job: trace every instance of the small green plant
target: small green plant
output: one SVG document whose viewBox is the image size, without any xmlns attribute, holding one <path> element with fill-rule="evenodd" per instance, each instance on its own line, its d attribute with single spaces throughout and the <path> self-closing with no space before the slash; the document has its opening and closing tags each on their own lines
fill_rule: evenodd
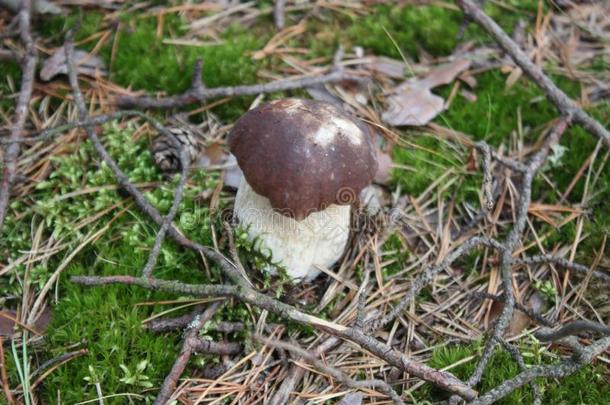
<svg viewBox="0 0 610 405">
<path fill-rule="evenodd" d="M 89 365 L 88 368 L 88 372 L 89 372 L 87 376 L 83 377 L 83 380 L 87 382 L 88 385 L 93 385 L 100 384 L 102 383 L 104 379 L 105 374 L 104 370 L 100 371 L 95 367 L 93 365 Z"/>
<path fill-rule="evenodd" d="M 550 280 L 540 281 L 542 280 L 535 280 L 533 287 L 543 295 L 547 301 L 551 302 L 555 302 L 557 295 L 557 291 L 553 284 Z"/>
<path fill-rule="evenodd" d="M 247 262 L 251 264 L 253 268 L 260 270 L 263 276 L 264 288 L 270 288 L 274 281 L 279 284 L 276 293 L 278 298 L 283 292 L 283 284 L 292 284 L 292 280 L 288 275 L 285 268 L 277 261 L 273 260 L 272 252 L 265 244 L 263 240 L 258 236 L 250 237 L 248 232 L 249 226 L 238 226 L 235 230 L 235 243 L 238 250 L 243 249 L 245 253 L 244 258 Z M 276 280 L 270 275 L 275 271 Z"/>
<path fill-rule="evenodd" d="M 138 388 L 150 388 L 154 386 L 149 377 L 144 373 L 149 364 L 147 360 L 141 360 L 136 366 L 135 370 L 132 372 L 126 365 L 122 364 L 119 365 L 124 374 L 124 375 L 119 381 L 127 385 L 132 386 Z"/>
<path fill-rule="evenodd" d="M 11 339 L 11 349 L 14 363 L 20 383 L 23 388 L 23 400 L 26 405 L 30 405 L 32 402 L 30 388 L 30 363 L 27 348 L 27 336 L 28 332 L 24 330 L 22 337 L 22 345 L 21 358 L 18 353 L 16 346 L 15 339 Z"/>
</svg>

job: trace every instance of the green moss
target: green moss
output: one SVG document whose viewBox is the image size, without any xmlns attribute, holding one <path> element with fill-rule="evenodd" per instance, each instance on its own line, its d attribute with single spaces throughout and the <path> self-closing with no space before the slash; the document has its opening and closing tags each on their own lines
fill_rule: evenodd
<svg viewBox="0 0 610 405">
<path fill-rule="evenodd" d="M 36 28 L 47 45 L 54 46 L 61 46 L 64 41 L 66 32 L 70 29 L 78 27 L 75 38 L 77 42 L 89 37 L 94 34 L 98 33 L 104 22 L 104 14 L 96 11 L 84 11 L 73 13 L 67 16 L 47 16 L 37 21 Z M 88 51 L 95 45 L 95 41 L 80 46 Z"/>
<path fill-rule="evenodd" d="M 446 142 L 429 135 L 416 133 L 407 133 L 404 138 L 408 144 L 403 147 L 398 146 L 393 149 L 393 161 L 397 164 L 402 166 L 392 170 L 392 185 L 401 187 L 402 191 L 412 195 L 418 195 L 422 192 L 434 181 L 451 169 L 459 169 L 462 165 L 460 161 L 460 157 L 453 148 L 449 146 Z"/>
<path fill-rule="evenodd" d="M 233 27 L 224 32 L 221 44 L 198 47 L 192 46 L 177 46 L 165 44 L 156 35 L 157 20 L 152 18 L 139 18 L 130 26 L 124 27 L 118 40 L 115 60 L 112 62 L 110 79 L 123 86 L 130 86 L 135 89 L 153 92 L 162 91 L 171 94 L 183 91 L 190 86 L 193 67 L 198 57 L 204 61 L 203 80 L 208 87 L 227 86 L 241 84 L 252 84 L 257 82 L 256 73 L 261 66 L 251 58 L 250 52 L 260 49 L 265 44 L 265 36 L 256 36 L 242 28 Z M 246 110 L 250 98 L 242 98 L 235 102 L 229 103 L 217 110 L 223 118 L 234 119 Z"/>
<path fill-rule="evenodd" d="M 382 258 L 383 262 L 393 261 L 391 264 L 386 264 L 382 269 L 384 276 L 390 276 L 404 269 L 409 257 L 409 251 L 405 243 L 398 232 L 392 234 L 385 242 L 382 249 L 384 253 Z"/>
<path fill-rule="evenodd" d="M 610 393 L 609 377 L 607 368 L 603 366 L 586 367 L 574 374 L 560 380 L 546 379 L 537 381 L 541 389 L 543 403 L 588 404 L 592 405 L 604 403 Z M 435 349 L 428 364 L 432 367 L 438 369 L 450 366 L 475 354 L 475 358 L 448 370 L 462 380 L 467 379 L 474 370 L 482 347 L 477 343 L 471 345 L 445 346 Z M 516 363 L 507 352 L 497 350 L 493 356 L 477 388 L 479 392 L 484 393 L 515 376 L 521 371 Z M 545 353 L 545 348 L 534 346 L 521 348 L 526 364 L 531 365 L 543 365 L 552 364 L 556 361 L 551 359 L 555 356 L 533 355 L 535 353 Z M 527 386 L 513 392 L 496 403 L 500 404 L 532 403 L 533 399 L 531 388 Z M 431 394 L 436 400 L 446 399 L 447 394 L 431 387 L 427 389 L 417 393 L 418 397 L 429 399 Z"/>
<path fill-rule="evenodd" d="M 82 288 L 67 281 L 70 275 L 90 275 L 139 274 L 158 228 L 131 206 L 97 242 L 84 249 L 63 273 L 58 288 L 59 301 L 53 307 L 53 320 L 39 361 L 65 353 L 70 346 L 85 339 L 89 353 L 52 372 L 43 383 L 41 397 L 45 403 L 55 403 L 58 390 L 65 404 L 96 398 L 94 384 L 99 381 L 104 394 L 132 393 L 150 397 L 144 386 L 130 383 L 120 365 L 159 387 L 179 348 L 179 333 L 154 335 L 142 329 L 141 320 L 170 307 L 161 305 L 135 306 L 142 302 L 177 298 L 173 294 L 155 293 L 131 287 Z M 163 44 L 163 38 L 177 38 L 186 33 L 181 18 L 167 14 L 162 39 L 157 36 L 157 20 L 151 17 L 122 12 L 117 26 L 103 18 L 104 14 L 89 11 L 64 17 L 47 17 L 36 26 L 46 47 L 61 45 L 65 31 L 80 19 L 79 41 L 99 31 L 104 24 L 114 31 L 99 53 L 109 66 L 110 80 L 135 90 L 176 93 L 188 88 L 195 59 L 204 58 L 204 81 L 209 87 L 259 82 L 256 71 L 285 63 L 274 57 L 263 62 L 251 60 L 250 52 L 260 49 L 275 32 L 270 15 L 249 28 L 231 26 L 221 35 L 223 42 L 215 46 L 193 47 Z M 321 11 L 320 20 L 310 17 L 304 37 L 291 40 L 286 45 L 309 49 L 307 57 L 331 56 L 340 43 L 348 48 L 359 44 L 372 54 L 401 58 L 400 51 L 415 59 L 422 49 L 436 56 L 449 55 L 457 43 L 462 17 L 461 12 L 433 5 L 399 7 L 378 4 L 373 14 L 363 17 Z M 0 245 L 1 263 L 12 253 L 30 249 L 31 224 L 45 221 L 45 234 L 62 235 L 73 249 L 88 233 L 109 222 L 120 209 L 116 209 L 78 232 L 72 225 L 120 201 L 130 202 L 113 188 L 62 200 L 55 198 L 77 190 L 116 184 L 107 167 L 101 164 L 86 141 L 70 154 L 53 158 L 53 175 L 41 183 L 33 194 L 12 203 L 12 211 L 21 214 L 19 221 L 9 216 Z M 540 126 L 558 115 L 536 87 L 523 78 L 512 89 L 506 89 L 504 73 L 493 71 L 477 75 L 476 102 L 470 103 L 458 95 L 451 106 L 436 122 L 485 140 L 495 146 L 508 143 L 510 133 L 516 130 L 520 114 L 528 143 L 539 139 Z M 393 149 L 394 163 L 404 166 L 393 171 L 391 189 L 401 188 L 403 194 L 417 195 L 450 169 L 462 176 L 446 193 L 456 201 L 478 202 L 481 174 L 465 173 L 467 151 L 434 137 L 406 130 L 402 135 L 407 145 Z M 103 136 L 105 144 L 134 182 L 164 182 L 146 195 L 163 212 L 170 206 L 176 179 L 165 182 L 152 164 L 145 140 L 133 141 L 133 130 L 108 125 Z M 546 380 L 544 385 L 544 403 L 602 403 L 609 394 L 608 370 L 596 365 L 562 381 Z M 217 174 L 198 173 L 193 176 L 176 220 L 189 237 L 209 246 L 212 242 L 208 224 L 216 220 L 197 196 L 217 183 Z M 210 275 L 201 274 L 200 258 L 166 241 L 154 275 L 189 282 L 221 281 L 217 269 L 212 267 Z M 558 168 L 549 168 L 545 173 L 563 191 L 593 150 L 597 141 L 577 127 L 566 132 L 561 144 L 569 149 Z M 604 167 L 596 188 L 597 195 L 588 208 L 593 214 L 585 223 L 585 232 L 591 235 L 579 248 L 586 262 L 610 228 L 610 214 L 606 203 L 610 198 L 610 169 Z M 503 3 L 517 9 L 512 11 L 488 2 L 485 9 L 509 32 L 520 18 L 531 22 L 539 2 L 532 0 L 512 0 Z M 519 372 L 518 367 L 506 353 L 496 353 L 481 385 L 482 392 Z M 478 344 L 444 347 L 435 351 L 429 365 L 440 369 L 481 351 Z M 387 259 L 397 260 L 384 270 L 388 276 L 403 269 L 407 258 L 402 241 L 393 235 L 383 247 Z M 245 111 L 252 98 L 240 97 L 214 110 L 228 123 Z M 0 290 L 5 299 L 20 296 L 20 285 L 16 275 L 24 275 L 21 267 L 15 273 L 0 280 Z M 56 258 L 31 270 L 31 282 L 42 286 L 61 259 Z M 233 304 L 217 314 L 216 319 L 244 321 L 251 317 L 245 306 Z M 558 232 L 549 226 L 540 227 L 554 235 L 545 242 L 551 245 L 573 240 L 576 228 L 570 223 Z M 478 43 L 490 43 L 489 37 L 471 23 L 464 36 Z M 503 403 L 531 402 L 531 390 L 526 387 L 507 398 Z M 535 198 L 557 201 L 544 182 L 535 183 Z M 554 78 L 572 97 L 579 97 L 579 85 L 564 79 Z M 459 377 L 466 378 L 474 369 L 474 359 L 451 370 Z M 429 387 L 418 393 L 422 399 L 445 399 L 445 395 Z M 610 109 L 606 103 L 591 112 L 607 125 Z M 584 192 L 584 180 L 579 181 L 567 203 L 579 202 Z M 16 64 L 0 64 L 18 86 L 19 69 Z M 315 334 L 310 328 L 287 321 L 288 331 L 301 330 L 302 336 Z M 590 68 L 603 71 L 608 61 L 599 57 Z M 1 96 L 0 107 L 6 112 L 14 101 Z M 431 299 L 432 291 L 426 287 L 417 300 Z M 5 79 L 0 84 L 0 95 L 9 94 Z M 245 259 L 253 259 L 246 246 L 241 246 Z M 92 41 L 79 47 L 90 51 L 97 41 Z M 116 52 L 111 62 L 111 47 L 116 35 Z M 449 86 L 434 91 L 447 97 Z M 107 403 L 126 404 L 126 396 Z M 329 317 L 330 304 L 319 315 Z M 270 315 L 269 322 L 283 322 L 276 316 Z M 280 94 L 305 95 L 303 90 Z M 601 157 L 596 161 L 595 169 L 600 168 Z M 144 360 L 149 364 L 137 371 Z M 463 262 L 474 262 L 474 255 Z M 260 7 L 270 7 L 270 1 Z"/>
<path fill-rule="evenodd" d="M 372 14 L 364 17 L 355 17 L 350 21 L 350 25 L 342 39 L 353 45 L 359 45 L 376 55 L 386 55 L 394 58 L 401 59 L 400 51 L 415 57 L 419 47 L 434 54 L 441 55 L 450 53 L 457 43 L 457 36 L 461 22 L 461 17 L 458 12 L 450 11 L 439 6 L 426 6 L 410 5 L 402 7 L 398 7 L 391 5 L 379 5 Z M 400 50 L 395 46 L 393 40 L 399 45 Z M 342 30 L 337 30 L 338 36 Z"/>
<path fill-rule="evenodd" d="M 0 81 L 0 111 L 8 115 L 10 110 L 15 104 L 14 98 L 12 97 L 13 93 L 9 84 L 11 82 L 15 86 L 15 90 L 18 90 L 20 83 L 20 69 L 17 63 L 12 61 L 2 61 L 0 64 L 0 69 L 4 74 Z"/>
</svg>

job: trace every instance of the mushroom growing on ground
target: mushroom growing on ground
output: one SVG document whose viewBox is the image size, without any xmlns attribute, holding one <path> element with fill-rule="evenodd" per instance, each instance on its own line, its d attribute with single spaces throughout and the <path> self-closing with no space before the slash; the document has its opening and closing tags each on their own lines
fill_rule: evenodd
<svg viewBox="0 0 610 405">
<path fill-rule="evenodd" d="M 351 205 L 357 202 L 360 191 L 371 183 L 377 168 L 376 154 L 366 126 L 331 104 L 314 100 L 282 99 L 250 110 L 238 120 L 228 137 L 228 143 L 244 175 L 239 186 L 235 202 L 234 214 L 246 229 L 251 240 L 256 238 L 271 252 L 273 261 L 283 266 L 292 279 L 311 282 L 320 272 L 320 268 L 329 268 L 341 257 L 349 237 Z"/>
</svg>

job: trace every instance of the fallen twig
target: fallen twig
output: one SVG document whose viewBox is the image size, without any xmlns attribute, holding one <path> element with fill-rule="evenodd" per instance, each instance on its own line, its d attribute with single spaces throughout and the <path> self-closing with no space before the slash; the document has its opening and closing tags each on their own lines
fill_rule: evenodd
<svg viewBox="0 0 610 405">
<path fill-rule="evenodd" d="M 351 341 L 398 368 L 434 384 L 448 391 L 470 400 L 476 397 L 476 392 L 467 387 L 450 373 L 438 371 L 409 359 L 404 353 L 399 352 L 358 330 L 330 322 L 302 312 L 293 307 L 253 290 L 235 267 L 221 254 L 210 248 L 199 245 L 185 237 L 171 224 L 168 228 L 169 235 L 180 245 L 200 253 L 215 261 L 236 286 L 220 285 L 191 285 L 161 280 L 150 277 L 113 276 L 109 277 L 72 277 L 73 282 L 88 285 L 99 285 L 115 283 L 132 284 L 151 289 L 160 289 L 202 296 L 231 297 L 292 320 L 310 325 L 315 328 Z M 131 194 L 139 208 L 159 225 L 165 220 L 158 212 L 132 184 L 110 156 L 92 128 L 85 127 L 87 134 L 95 149 L 113 172 L 120 185 Z M 77 74 L 74 66 L 72 37 L 73 33 L 69 33 L 66 43 L 66 52 L 70 83 L 79 112 L 79 119 L 84 121 L 87 117 L 86 107 L 78 85 Z"/>
<path fill-rule="evenodd" d="M 522 371 L 527 371 L 528 369 L 523 357 L 518 349 L 514 346 L 505 340 L 501 338 L 500 343 L 505 349 L 517 363 Z M 534 398 L 533 405 L 541 405 L 541 394 L 539 386 L 537 385 L 535 381 L 531 381 L 530 386 L 532 390 Z"/>
<path fill-rule="evenodd" d="M 214 302 L 198 317 L 189 325 L 184 337 L 181 350 L 173 365 L 171 370 L 166 377 L 154 402 L 155 405 L 164 405 L 168 403 L 176 387 L 177 383 L 185 368 L 194 350 L 193 341 L 197 340 L 197 336 L 200 330 L 204 325 L 211 318 L 221 305 L 221 302 Z"/>
<path fill-rule="evenodd" d="M 515 302 L 515 308 L 524 313 L 533 320 L 538 323 L 547 327 L 551 327 L 554 326 L 554 323 L 546 319 L 539 314 L 517 302 Z M 505 302 L 504 295 L 494 295 L 489 293 L 483 292 L 474 292 L 470 296 L 482 299 L 488 299 L 499 302 Z"/>
<path fill-rule="evenodd" d="M 542 342 L 547 342 L 556 341 L 569 336 L 573 336 L 588 332 L 597 333 L 601 334 L 605 336 L 610 336 L 610 326 L 604 325 L 599 323 L 586 320 L 577 320 L 563 325 L 557 330 L 544 330 L 537 332 L 534 336 Z"/>
<path fill-rule="evenodd" d="M 275 24 L 278 29 L 283 29 L 285 25 L 285 6 L 286 0 L 275 0 L 274 9 L 274 16 Z"/>
<path fill-rule="evenodd" d="M 586 275 L 590 271 L 589 267 L 568 260 L 554 255 L 539 255 L 520 259 L 515 259 L 515 263 L 524 265 L 539 264 L 553 264 L 566 269 L 576 271 Z M 604 282 L 610 284 L 610 275 L 602 272 L 594 270 L 591 275 Z"/>
<path fill-rule="evenodd" d="M 9 140 L 15 140 L 22 136 L 23 131 L 28 114 L 29 105 L 32 93 L 37 56 L 36 49 L 31 33 L 30 22 L 32 11 L 32 0 L 22 0 L 17 17 L 21 41 L 25 48 L 25 54 L 22 59 L 21 64 L 21 69 L 22 73 L 20 90 L 15 110 L 15 118 L 10 133 Z M 0 184 L 0 234 L 1 234 L 7 211 L 12 186 L 16 175 L 17 161 L 20 151 L 20 143 L 12 143 L 5 149 L 4 160 L 4 167 L 2 180 Z"/>
<path fill-rule="evenodd" d="M 603 141 L 610 148 L 610 132 L 601 124 L 585 112 L 548 78 L 544 73 L 540 67 L 536 66 L 512 39 L 498 26 L 496 22 L 477 6 L 475 2 L 471 0 L 457 0 L 457 3 L 467 16 L 487 31 L 500 46 L 531 79 L 534 83 L 540 87 L 547 97 L 555 106 L 560 111 L 563 116 L 572 117 L 575 122 L 581 125 L 588 131 Z"/>
<path fill-rule="evenodd" d="M 610 348 L 610 336 L 596 341 L 582 351 L 579 356 L 569 358 L 558 364 L 546 366 L 534 366 L 525 371 L 523 371 L 515 377 L 502 383 L 497 387 L 491 390 L 472 402 L 472 404 L 481 405 L 492 404 L 515 390 L 532 381 L 540 377 L 557 378 L 561 378 L 570 375 L 574 373 L 584 366 L 591 363 L 594 358 Z"/>
<path fill-rule="evenodd" d="M 320 360 L 313 354 L 301 348 L 286 342 L 272 340 L 261 337 L 256 337 L 256 339 L 270 346 L 283 349 L 294 353 L 312 363 L 316 368 L 332 377 L 348 388 L 359 389 L 366 388 L 375 389 L 392 399 L 395 404 L 405 404 L 402 399 L 390 385 L 383 381 L 378 379 L 364 380 L 354 380 L 339 369 L 329 366 Z"/>
<path fill-rule="evenodd" d="M 231 96 L 257 95 L 259 94 L 298 89 L 331 82 L 337 82 L 345 80 L 358 81 L 363 80 L 362 77 L 349 74 L 343 71 L 332 71 L 326 74 L 279 80 L 262 84 L 210 88 L 200 85 L 195 81 L 187 91 L 181 94 L 162 98 L 130 96 L 120 96 L 116 98 L 115 104 L 122 108 L 137 108 L 146 109 L 151 108 L 162 109 L 179 108 L 190 104 L 203 102 L 210 99 Z"/>
<path fill-rule="evenodd" d="M 569 119 L 560 119 L 553 127 L 550 133 L 546 138 L 542 146 L 533 156 L 527 164 L 527 170 L 523 175 L 522 184 L 517 205 L 517 211 L 514 224 L 503 244 L 503 249 L 500 253 L 500 270 L 505 304 L 497 320 L 487 341 L 482 355 L 473 373 L 467 382 L 471 386 L 478 384 L 499 340 L 502 336 L 508 325 L 515 307 L 515 298 L 513 293 L 512 278 L 513 257 L 512 252 L 517 248 L 527 221 L 527 215 L 531 199 L 531 190 L 534 177 L 546 159 L 552 145 L 556 144 L 568 126 Z"/>
<path fill-rule="evenodd" d="M 188 171 L 189 165 L 187 152 L 180 142 L 176 138 L 170 138 L 173 142 L 175 147 L 179 149 L 179 154 L 181 170 L 179 182 L 174 191 L 174 199 L 171 207 L 167 215 L 164 219 L 160 229 L 157 234 L 156 238 L 142 273 L 144 277 L 149 277 L 151 276 L 159 254 L 161 250 L 161 246 L 168 230 L 173 221 L 182 200 L 184 190 L 188 175 Z"/>
<path fill-rule="evenodd" d="M 92 286 L 115 284 L 136 285 L 147 289 L 186 294 L 201 297 L 222 297 L 233 298 L 268 311 L 284 318 L 308 325 L 322 331 L 341 338 L 349 340 L 394 366 L 428 382 L 468 399 L 476 398 L 476 391 L 465 387 L 463 383 L 450 373 L 436 370 L 412 360 L 409 357 L 359 330 L 331 322 L 302 312 L 290 305 L 283 303 L 243 285 L 238 286 L 224 285 L 196 285 L 150 278 L 126 276 L 75 276 L 70 279 L 77 284 Z"/>
</svg>

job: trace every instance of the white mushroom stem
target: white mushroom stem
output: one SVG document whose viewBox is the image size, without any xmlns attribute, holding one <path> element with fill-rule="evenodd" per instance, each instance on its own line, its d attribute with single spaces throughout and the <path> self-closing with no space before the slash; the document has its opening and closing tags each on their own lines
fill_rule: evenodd
<svg viewBox="0 0 610 405">
<path fill-rule="evenodd" d="M 349 237 L 350 221 L 350 205 L 332 205 L 322 211 L 313 213 L 300 221 L 287 217 L 274 210 L 267 198 L 257 194 L 243 177 L 240 184 L 235 201 L 234 214 L 239 219 L 240 223 L 248 232 L 248 236 L 250 240 L 257 238 L 261 241 L 263 247 L 271 252 L 273 262 L 278 263 L 284 267 L 291 278 L 302 281 L 311 281 L 321 272 L 320 268 L 330 268 L 342 255 Z"/>
</svg>

